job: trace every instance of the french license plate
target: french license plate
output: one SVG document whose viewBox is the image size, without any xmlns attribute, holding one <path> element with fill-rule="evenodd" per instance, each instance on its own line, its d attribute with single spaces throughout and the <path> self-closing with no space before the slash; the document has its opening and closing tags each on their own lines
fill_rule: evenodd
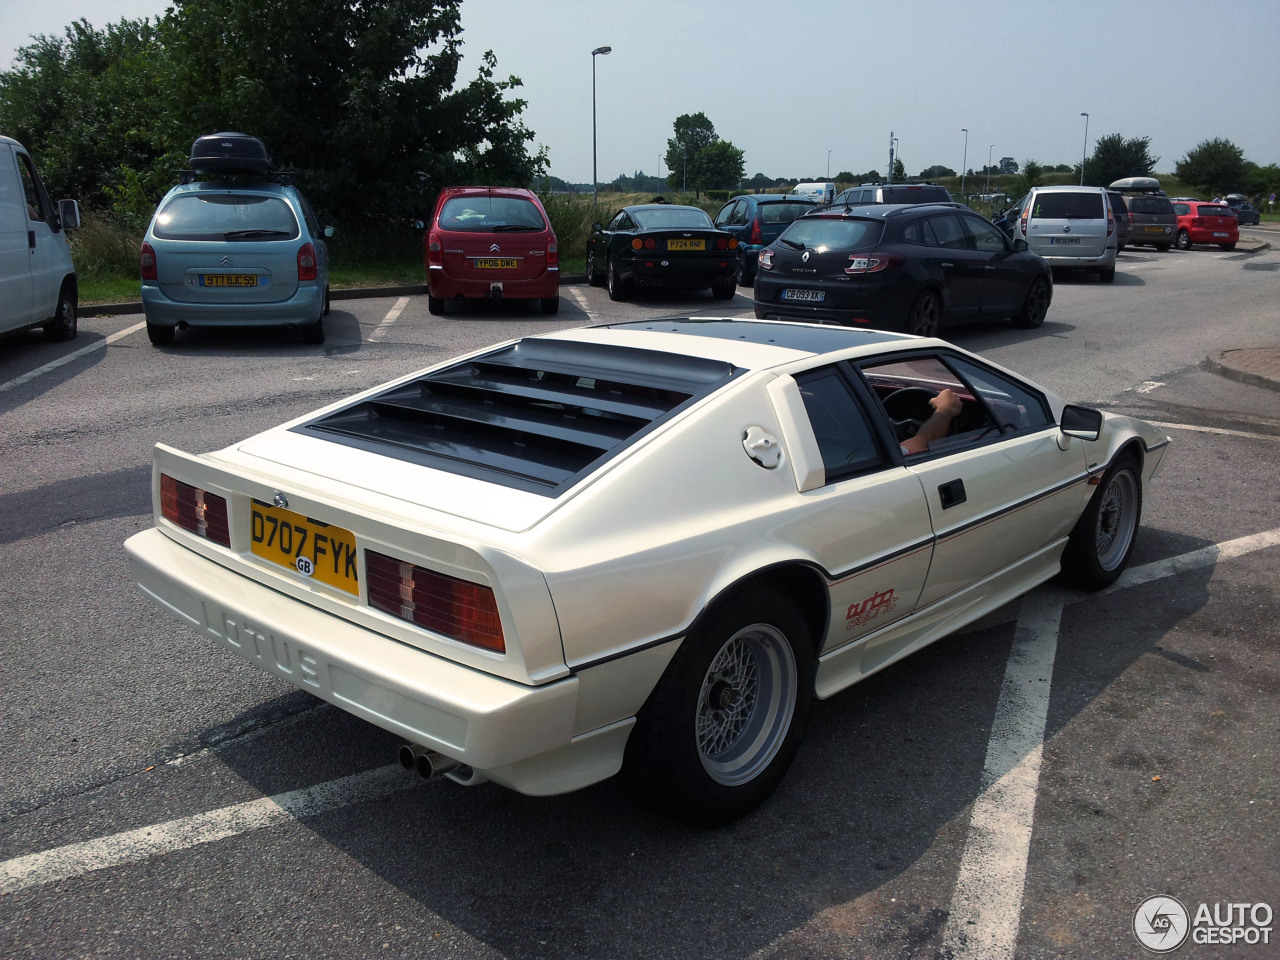
<svg viewBox="0 0 1280 960">
<path fill-rule="evenodd" d="M 291 511 L 266 504 L 254 499 L 251 508 L 251 552 L 256 556 L 354 595 L 359 593 L 355 539 L 352 533 L 342 528 L 311 519 Z"/>
<path fill-rule="evenodd" d="M 1080 237 L 1049 237 L 1049 246 L 1061 246 L 1065 243 L 1067 244 L 1080 243 Z"/>
<path fill-rule="evenodd" d="M 1213 238 L 1226 238 L 1229 236 L 1229 232 L 1213 232 Z"/>
<path fill-rule="evenodd" d="M 821 291 L 789 288 L 785 288 L 783 294 L 783 300 L 792 301 L 815 302 L 823 302 L 825 299 L 825 292 Z"/>
<path fill-rule="evenodd" d="M 513 269 L 517 267 L 517 260 L 514 258 L 478 258 L 475 262 L 477 268 L 486 269 Z"/>
<path fill-rule="evenodd" d="M 250 274 L 202 274 L 200 278 L 200 285 L 204 287 L 253 287 L 258 285 L 259 281 L 258 275 Z"/>
<path fill-rule="evenodd" d="M 677 238 L 669 238 L 667 241 L 667 249 L 669 252 L 674 251 L 706 251 L 705 239 Z"/>
</svg>

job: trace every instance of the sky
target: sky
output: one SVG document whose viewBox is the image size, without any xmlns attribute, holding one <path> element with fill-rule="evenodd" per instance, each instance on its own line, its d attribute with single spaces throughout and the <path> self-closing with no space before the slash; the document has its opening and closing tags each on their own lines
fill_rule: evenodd
<svg viewBox="0 0 1280 960">
<path fill-rule="evenodd" d="M 547 147 L 552 175 L 576 184 L 592 181 L 592 60 L 595 66 L 596 156 L 601 183 L 626 173 L 668 174 L 662 162 L 676 117 L 702 111 L 720 136 L 744 151 L 746 175 L 822 180 L 841 172 L 887 171 L 891 134 L 908 175 L 937 164 L 975 169 L 1004 157 L 1050 165 L 1078 163 L 1100 136 L 1149 137 L 1158 172 L 1168 172 L 1199 143 L 1215 138 L 1230 140 L 1258 165 L 1280 162 L 1280 0 L 875 0 L 646 0 L 640 4 L 591 0 L 461 0 L 464 49 L 459 85 L 475 77 L 486 49 L 495 52 L 498 77 L 518 76 L 533 148 Z M 164 13 L 166 0 L 0 0 L 0 71 L 12 68 L 17 49 L 38 34 L 59 36 L 70 22 L 84 17 L 95 26 Z M 607 44 L 613 52 L 593 58 L 590 50 Z"/>
</svg>

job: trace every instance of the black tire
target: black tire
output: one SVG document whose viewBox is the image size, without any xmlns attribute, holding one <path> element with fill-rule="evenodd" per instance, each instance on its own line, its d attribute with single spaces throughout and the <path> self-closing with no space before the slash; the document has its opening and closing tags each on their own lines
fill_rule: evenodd
<svg viewBox="0 0 1280 960">
<path fill-rule="evenodd" d="M 558 313 L 560 305 L 560 299 L 557 295 L 556 297 L 544 298 L 540 300 L 541 312 L 545 315 L 553 315 Z"/>
<path fill-rule="evenodd" d="M 752 271 L 749 273 L 743 272 L 739 279 L 739 284 L 743 286 L 753 287 L 756 275 L 756 271 Z"/>
<path fill-rule="evenodd" d="M 155 347 L 171 345 L 174 341 L 176 328 L 175 326 L 158 325 L 147 322 L 146 327 L 149 340 Z"/>
<path fill-rule="evenodd" d="M 1190 239 L 1189 232 L 1184 229 L 1180 229 L 1176 236 L 1176 245 L 1179 250 L 1189 250 L 1193 247 Z"/>
<path fill-rule="evenodd" d="M 1114 282 L 1116 271 L 1114 265 L 1108 268 L 1101 268 L 1098 272 L 1100 282 L 1105 283 L 1110 283 Z"/>
<path fill-rule="evenodd" d="M 63 283 L 54 316 L 42 325 L 43 334 L 47 340 L 57 342 L 74 339 L 78 332 L 77 296 L 74 287 L 69 283 Z"/>
<path fill-rule="evenodd" d="M 1159 252 L 1168 252 L 1172 246 L 1169 244 L 1158 244 L 1160 245 L 1155 245 L 1155 249 Z"/>
<path fill-rule="evenodd" d="M 1014 326 L 1023 329 L 1035 329 L 1042 325 L 1046 316 L 1051 300 L 1051 293 L 1049 285 L 1043 277 L 1038 277 L 1031 283 L 1019 313 L 1014 316 L 1012 321 Z"/>
<path fill-rule="evenodd" d="M 745 815 L 765 800 L 783 778 L 803 738 L 813 697 L 814 649 L 807 625 L 793 605 L 781 593 L 769 588 L 738 591 L 723 600 L 684 641 L 639 714 L 626 748 L 623 771 L 626 784 L 641 801 L 667 816 L 699 826 L 719 826 Z"/>
<path fill-rule="evenodd" d="M 604 283 L 604 278 L 597 269 L 594 252 L 590 247 L 587 248 L 586 271 L 589 286 L 602 286 Z"/>
<path fill-rule="evenodd" d="M 1225 251 L 1231 251 L 1235 249 L 1237 244 L 1235 243 L 1222 243 L 1224 244 L 1219 244 L 1220 248 Z"/>
<path fill-rule="evenodd" d="M 734 298 L 736 294 L 738 284 L 736 274 L 734 278 L 718 283 L 712 285 L 711 290 L 712 296 L 718 300 L 730 300 Z"/>
<path fill-rule="evenodd" d="M 942 306 L 938 296 L 933 290 L 926 290 L 919 295 L 913 304 L 905 321 L 903 329 L 906 333 L 926 337 L 936 337 L 941 324 Z"/>
<path fill-rule="evenodd" d="M 428 310 L 430 315 L 443 315 L 445 312 L 444 300 L 431 295 L 428 291 Z"/>
<path fill-rule="evenodd" d="M 1135 541 L 1142 508 L 1142 489 L 1140 471 L 1136 458 L 1128 452 L 1119 456 L 1105 472 L 1089 503 L 1073 529 L 1062 559 L 1063 578 L 1083 589 L 1096 590 L 1111 585 L 1119 576 L 1129 561 Z"/>
<path fill-rule="evenodd" d="M 301 328 L 303 342 L 309 345 L 319 345 L 324 343 L 325 337 L 325 333 L 322 314 L 316 321 Z"/>
<path fill-rule="evenodd" d="M 326 285 L 324 296 L 324 300 L 323 315 L 326 316 L 330 314 L 331 310 L 331 299 L 329 287 Z"/>
<path fill-rule="evenodd" d="M 629 285 L 623 281 L 616 267 L 614 258 L 610 257 L 608 261 L 606 283 L 610 299 L 614 301 L 624 301 L 630 298 L 630 290 Z"/>
</svg>

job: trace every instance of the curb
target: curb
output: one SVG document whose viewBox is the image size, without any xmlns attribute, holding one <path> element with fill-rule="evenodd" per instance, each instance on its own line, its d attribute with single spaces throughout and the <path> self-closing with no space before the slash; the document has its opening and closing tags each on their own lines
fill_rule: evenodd
<svg viewBox="0 0 1280 960">
<path fill-rule="evenodd" d="M 1200 365 L 1202 369 L 1226 378 L 1243 384 L 1276 392 L 1280 392 L 1280 381 L 1267 376 L 1242 370 L 1223 363 L 1219 360 L 1209 355 Z M 1225 351 L 1219 354 L 1220 358 L 1237 351 Z"/>
<path fill-rule="evenodd" d="M 428 287 L 424 284 L 381 287 L 330 289 L 330 300 L 342 300 L 427 295 Z M 141 301 L 101 304 L 81 305 L 79 311 L 80 317 L 105 316 L 140 313 L 144 310 Z M 562 277 L 560 281 L 561 286 L 587 283 L 586 274 Z"/>
</svg>

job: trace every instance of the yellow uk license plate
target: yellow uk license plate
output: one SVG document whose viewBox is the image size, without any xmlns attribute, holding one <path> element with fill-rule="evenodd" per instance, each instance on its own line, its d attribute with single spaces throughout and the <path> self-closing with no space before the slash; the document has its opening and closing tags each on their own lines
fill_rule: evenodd
<svg viewBox="0 0 1280 960">
<path fill-rule="evenodd" d="M 249 287 L 258 285 L 259 279 L 257 275 L 249 274 L 205 274 L 200 277 L 201 285 L 207 287 Z"/>
<path fill-rule="evenodd" d="M 669 238 L 667 242 L 667 251 L 705 251 L 705 239 L 674 238 Z"/>
<path fill-rule="evenodd" d="M 311 519 L 291 511 L 253 500 L 251 510 L 251 552 L 256 556 L 354 595 L 359 593 L 355 539 L 352 533 L 342 528 Z"/>
<path fill-rule="evenodd" d="M 486 269 L 513 269 L 517 267 L 517 260 L 514 258 L 478 258 L 476 261 L 477 268 Z"/>
</svg>

